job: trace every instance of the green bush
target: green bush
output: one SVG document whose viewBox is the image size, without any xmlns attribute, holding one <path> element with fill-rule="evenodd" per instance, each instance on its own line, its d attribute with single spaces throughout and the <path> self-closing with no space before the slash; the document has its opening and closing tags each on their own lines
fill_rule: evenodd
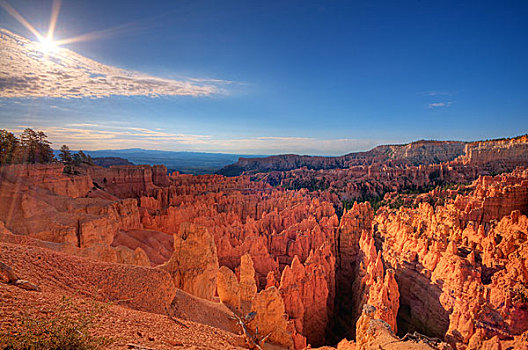
<svg viewBox="0 0 528 350">
<path fill-rule="evenodd" d="M 57 309 L 53 310 L 48 310 L 48 316 L 37 316 L 25 313 L 19 316 L 11 330 L 0 334 L 0 349 L 7 350 L 42 350 L 46 349 L 55 350 L 93 350 L 104 349 L 113 341 L 108 338 L 95 336 L 91 334 L 95 319 L 100 316 L 106 306 L 93 301 L 87 311 L 73 304 L 70 298 L 63 297 Z"/>
</svg>

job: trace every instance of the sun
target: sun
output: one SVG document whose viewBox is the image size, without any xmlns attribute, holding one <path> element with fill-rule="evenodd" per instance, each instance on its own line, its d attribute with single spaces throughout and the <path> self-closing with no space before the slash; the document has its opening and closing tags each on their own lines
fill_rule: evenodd
<svg viewBox="0 0 528 350">
<path fill-rule="evenodd" d="M 43 53 L 48 54 L 57 51 L 58 47 L 57 43 L 54 41 L 48 36 L 49 37 L 42 37 L 40 40 L 40 48 Z"/>
</svg>

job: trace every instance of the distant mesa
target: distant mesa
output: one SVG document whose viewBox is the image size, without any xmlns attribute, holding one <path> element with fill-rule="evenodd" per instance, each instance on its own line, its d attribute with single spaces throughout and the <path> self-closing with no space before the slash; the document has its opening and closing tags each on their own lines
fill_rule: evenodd
<svg viewBox="0 0 528 350">
<path fill-rule="evenodd" d="M 280 171 L 286 171 L 305 167 L 312 170 L 347 169 L 356 166 L 366 166 L 384 163 L 403 166 L 415 166 L 440 163 L 452 161 L 460 157 L 484 157 L 485 152 L 496 153 L 496 147 L 502 147 L 510 150 L 514 148 L 518 150 L 525 149 L 527 135 L 517 137 L 474 142 L 421 140 L 406 144 L 396 145 L 381 145 L 365 152 L 357 152 L 335 157 L 314 156 L 290 154 L 276 155 L 268 157 L 250 158 L 241 157 L 236 163 L 228 165 L 221 169 L 216 173 L 227 176 L 237 176 L 243 174 L 253 174 L 261 172 Z"/>
</svg>

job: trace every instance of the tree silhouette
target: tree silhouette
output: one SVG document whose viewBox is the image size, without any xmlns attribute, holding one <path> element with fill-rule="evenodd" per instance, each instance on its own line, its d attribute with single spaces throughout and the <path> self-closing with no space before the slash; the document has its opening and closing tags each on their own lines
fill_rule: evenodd
<svg viewBox="0 0 528 350">
<path fill-rule="evenodd" d="M 94 162 L 90 155 L 86 155 L 81 149 L 78 153 L 80 158 L 81 163 L 87 164 L 90 165 L 94 165 Z"/>
<path fill-rule="evenodd" d="M 59 157 L 60 161 L 66 164 L 70 164 L 72 161 L 72 156 L 68 146 L 67 145 L 63 145 L 60 150 Z"/>
<path fill-rule="evenodd" d="M 16 151 L 19 146 L 19 141 L 17 137 L 12 133 L 6 130 L 2 129 L 0 132 L 0 165 L 9 164 L 13 163 L 15 161 L 15 157 Z"/>
<path fill-rule="evenodd" d="M 20 152 L 21 162 L 35 163 L 48 163 L 54 161 L 53 151 L 50 146 L 51 143 L 47 140 L 47 137 L 45 133 L 41 131 L 35 131 L 29 128 L 26 128 L 20 137 Z"/>
</svg>

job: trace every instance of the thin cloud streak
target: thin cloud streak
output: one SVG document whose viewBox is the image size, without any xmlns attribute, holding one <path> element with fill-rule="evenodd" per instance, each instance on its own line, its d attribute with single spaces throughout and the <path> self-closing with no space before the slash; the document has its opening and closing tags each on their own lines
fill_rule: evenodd
<svg viewBox="0 0 528 350">
<path fill-rule="evenodd" d="M 420 93 L 421 95 L 430 96 L 450 96 L 453 94 L 450 92 L 444 91 L 430 90 L 432 91 L 427 91 Z"/>
<path fill-rule="evenodd" d="M 35 129 L 42 129 L 47 134 L 55 149 L 64 144 L 73 149 L 91 150 L 106 149 L 140 148 L 161 150 L 211 152 L 246 154 L 277 154 L 290 153 L 328 155 L 339 155 L 355 151 L 367 150 L 386 141 L 380 140 L 356 139 L 322 139 L 306 137 L 289 137 L 263 136 L 229 139 L 225 139 L 207 135 L 176 133 L 163 130 L 155 130 L 137 127 L 111 127 L 90 123 L 78 123 L 62 126 L 33 127 Z M 19 134 L 28 126 L 20 125 L 13 130 Z"/>
<path fill-rule="evenodd" d="M 449 102 L 434 102 L 436 103 L 431 103 L 427 106 L 430 108 L 435 108 L 448 107 L 453 103 Z"/>
<path fill-rule="evenodd" d="M 60 98 L 101 98 L 115 95 L 126 96 L 145 96 L 149 97 L 172 96 L 209 96 L 228 92 L 222 87 L 233 82 L 211 79 L 195 79 L 179 80 L 161 78 L 138 72 L 123 69 L 103 64 L 85 57 L 65 48 L 59 48 L 47 54 L 43 52 L 41 44 L 29 40 L 4 29 L 0 29 L 0 88 L 0 97 L 7 98 L 47 97 Z"/>
</svg>

